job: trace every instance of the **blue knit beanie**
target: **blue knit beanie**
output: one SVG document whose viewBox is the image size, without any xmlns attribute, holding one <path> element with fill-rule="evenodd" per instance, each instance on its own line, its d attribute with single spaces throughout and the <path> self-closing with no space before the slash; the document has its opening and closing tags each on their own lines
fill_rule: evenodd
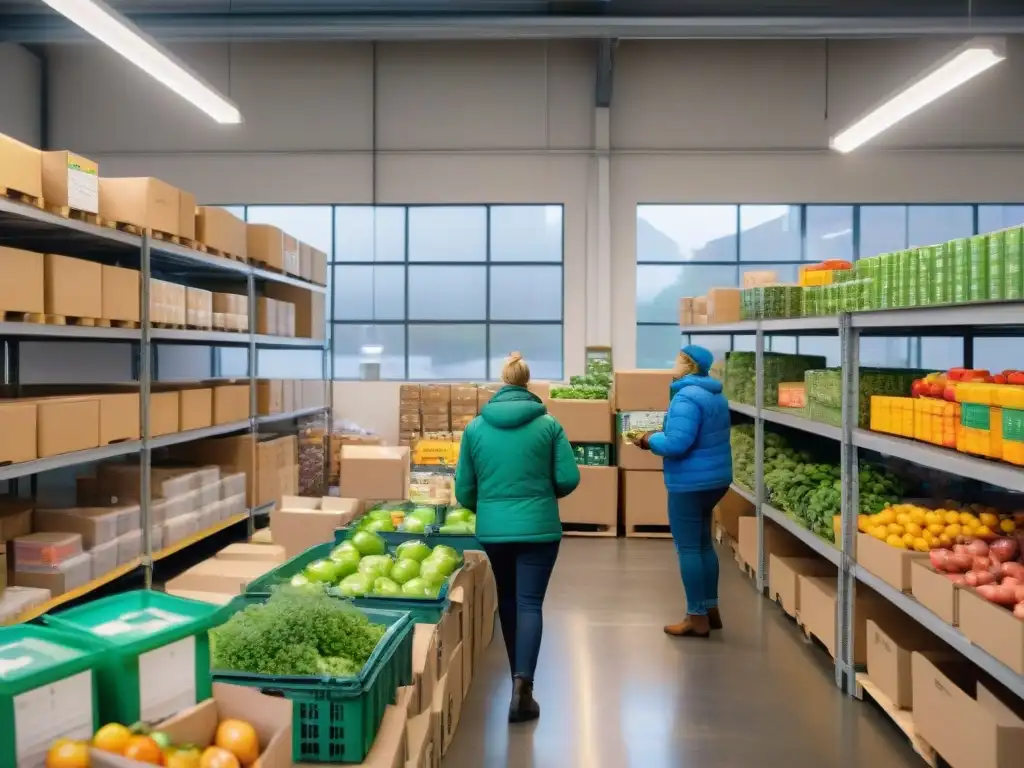
<svg viewBox="0 0 1024 768">
<path fill-rule="evenodd" d="M 698 373 L 703 376 L 707 376 L 714 362 L 714 354 L 707 349 L 701 346 L 692 344 L 682 347 L 681 352 L 694 361 L 698 368 Z"/>
</svg>

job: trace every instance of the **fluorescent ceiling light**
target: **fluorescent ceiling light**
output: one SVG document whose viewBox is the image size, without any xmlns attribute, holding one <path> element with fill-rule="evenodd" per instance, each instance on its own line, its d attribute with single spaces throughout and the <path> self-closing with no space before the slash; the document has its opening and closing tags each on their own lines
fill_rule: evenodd
<svg viewBox="0 0 1024 768">
<path fill-rule="evenodd" d="M 134 24 L 99 0 L 42 0 L 49 6 L 72 22 L 207 114 L 219 123 L 234 124 L 243 122 L 237 107 L 188 69 Z"/>
<path fill-rule="evenodd" d="M 878 107 L 830 140 L 830 147 L 842 153 L 850 152 L 912 114 L 1005 59 L 1005 42 L 1000 38 L 977 38 L 958 49 L 941 61 L 911 84 L 905 87 Z"/>
</svg>

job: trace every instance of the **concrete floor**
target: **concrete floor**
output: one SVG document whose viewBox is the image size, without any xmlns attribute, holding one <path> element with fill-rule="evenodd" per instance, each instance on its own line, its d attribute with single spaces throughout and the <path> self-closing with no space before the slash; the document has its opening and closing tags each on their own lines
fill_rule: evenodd
<svg viewBox="0 0 1024 768">
<path fill-rule="evenodd" d="M 890 721 L 871 705 L 847 698 L 835 687 L 832 663 L 823 650 L 807 643 L 794 623 L 776 606 L 760 597 L 729 556 L 723 557 L 720 594 L 725 630 L 711 640 L 673 639 L 663 635 L 662 625 L 684 616 L 684 598 L 671 542 L 656 540 L 565 539 L 547 599 L 545 635 L 535 687 L 543 716 L 537 724 L 509 726 L 506 717 L 511 686 L 503 644 L 499 632 L 477 670 L 451 750 L 443 761 L 444 768 L 654 768 L 780 766 L 799 768 L 899 768 L 923 764 Z"/>
</svg>

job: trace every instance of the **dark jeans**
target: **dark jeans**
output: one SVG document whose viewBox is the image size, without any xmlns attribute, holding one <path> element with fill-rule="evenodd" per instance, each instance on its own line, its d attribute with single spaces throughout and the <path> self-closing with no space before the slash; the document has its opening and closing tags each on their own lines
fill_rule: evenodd
<svg viewBox="0 0 1024 768">
<path fill-rule="evenodd" d="M 693 615 L 707 615 L 708 609 L 718 605 L 719 562 L 713 545 L 712 526 L 713 509 L 728 489 L 724 488 L 682 493 L 668 492 L 668 512 L 670 527 L 677 552 L 687 603 L 687 613 Z"/>
<path fill-rule="evenodd" d="M 533 543 L 524 542 L 483 544 L 492 566 L 496 583 L 500 624 L 513 676 L 533 681 L 538 660 L 543 628 L 542 607 L 549 582 L 558 554 L 560 541 Z"/>
</svg>

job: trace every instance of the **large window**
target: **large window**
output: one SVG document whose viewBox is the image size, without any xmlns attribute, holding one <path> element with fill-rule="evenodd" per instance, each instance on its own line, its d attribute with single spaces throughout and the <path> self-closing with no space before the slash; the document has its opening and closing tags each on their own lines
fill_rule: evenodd
<svg viewBox="0 0 1024 768">
<path fill-rule="evenodd" d="M 740 286 L 744 271 L 774 270 L 780 282 L 797 282 L 799 264 L 827 259 L 848 260 L 921 245 L 926 245 L 1024 223 L 1024 205 L 639 205 L 637 208 L 637 366 L 641 368 L 669 368 L 681 343 L 701 343 L 719 354 L 731 350 L 753 349 L 751 336 L 679 336 L 679 298 L 702 295 L 712 286 Z M 963 348 L 959 339 L 871 338 L 863 340 L 862 359 L 866 364 L 884 366 L 944 367 L 963 364 Z M 834 338 L 794 337 L 768 337 L 769 350 L 825 355 L 830 365 L 839 365 L 838 341 Z M 990 340 L 978 339 L 974 346 L 975 366 L 998 367 Z M 1024 348 L 1024 340 L 1010 341 Z"/>
<path fill-rule="evenodd" d="M 358 379 L 363 360 L 380 358 L 382 377 L 390 379 L 436 380 L 492 380 L 498 378 L 503 360 L 511 351 L 521 351 L 530 363 L 533 375 L 541 380 L 563 378 L 563 213 L 561 205 L 505 205 L 501 206 L 347 206 L 334 208 L 334 243 L 332 323 L 334 378 Z"/>
</svg>

